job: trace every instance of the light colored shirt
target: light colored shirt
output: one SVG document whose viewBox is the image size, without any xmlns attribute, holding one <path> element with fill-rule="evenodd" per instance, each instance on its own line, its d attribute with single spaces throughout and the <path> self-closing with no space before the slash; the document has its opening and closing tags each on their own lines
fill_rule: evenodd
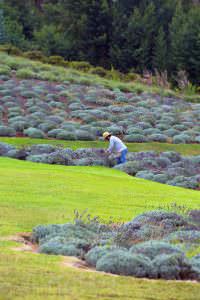
<svg viewBox="0 0 200 300">
<path fill-rule="evenodd" d="M 110 144 L 108 150 L 108 152 L 117 152 L 117 153 L 121 152 L 126 149 L 127 149 L 126 145 L 117 137 L 115 136 L 111 136 L 110 140 Z"/>
</svg>

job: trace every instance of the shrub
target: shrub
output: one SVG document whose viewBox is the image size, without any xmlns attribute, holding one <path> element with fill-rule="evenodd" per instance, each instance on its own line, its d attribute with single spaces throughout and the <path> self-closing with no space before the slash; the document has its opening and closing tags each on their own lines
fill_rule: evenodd
<svg viewBox="0 0 200 300">
<path fill-rule="evenodd" d="M 192 221 L 193 222 L 196 224 L 198 224 L 200 227 L 200 210 L 193 210 L 189 212 L 189 217 Z"/>
<path fill-rule="evenodd" d="M 36 73 L 29 69 L 25 68 L 20 68 L 22 69 L 17 70 L 16 75 L 17 78 L 22 79 L 37 78 L 37 73 Z"/>
<path fill-rule="evenodd" d="M 171 165 L 171 161 L 166 157 L 163 157 L 161 156 L 157 158 L 156 161 L 159 167 L 164 168 L 165 168 Z"/>
<path fill-rule="evenodd" d="M 67 244 L 63 246 L 60 251 L 60 254 L 65 256 L 69 256 L 82 257 L 83 253 L 83 251 L 75 246 L 74 244 Z"/>
<path fill-rule="evenodd" d="M 160 130 L 156 128 L 146 128 L 148 129 L 145 129 L 144 128 L 143 133 L 148 136 L 151 135 L 160 134 Z"/>
<path fill-rule="evenodd" d="M 48 158 L 47 163 L 51 164 L 66 165 L 73 165 L 73 163 L 72 159 L 67 150 L 57 150 L 57 151 L 52 153 L 48 155 Z"/>
<path fill-rule="evenodd" d="M 116 165 L 114 168 L 121 171 L 126 172 L 127 174 L 135 176 L 135 175 L 138 171 L 140 168 L 139 162 L 135 161 L 129 161 L 131 162 L 127 162 L 123 164 Z"/>
<path fill-rule="evenodd" d="M 173 128 L 171 128 L 169 129 L 164 131 L 164 134 L 170 137 L 173 137 L 179 134 L 179 131 Z"/>
<path fill-rule="evenodd" d="M 76 130 L 75 132 L 77 140 L 84 140 L 86 141 L 95 140 L 95 138 L 92 133 L 91 133 L 87 131 L 80 130 Z"/>
<path fill-rule="evenodd" d="M 56 125 L 55 124 L 54 122 L 44 122 L 46 123 L 42 123 L 37 127 L 40 129 L 44 132 L 47 133 L 49 131 L 54 129 Z"/>
<path fill-rule="evenodd" d="M 87 71 L 92 68 L 91 64 L 87 62 L 81 61 L 71 61 L 73 62 L 69 62 L 69 66 L 72 68 L 85 72 L 89 72 Z"/>
<path fill-rule="evenodd" d="M 167 236 L 167 240 L 174 243 L 179 243 L 177 242 L 184 243 L 199 243 L 200 241 L 200 231 L 192 230 L 187 230 L 187 231 L 182 230 L 180 231 L 174 232 Z"/>
<path fill-rule="evenodd" d="M 172 151 L 169 151 L 161 153 L 161 157 L 167 157 L 170 161 L 174 163 L 175 162 L 179 162 L 181 159 L 181 155 L 178 153 Z"/>
<path fill-rule="evenodd" d="M 194 276 L 188 261 L 186 260 L 182 254 L 178 253 L 177 254 L 173 253 L 174 254 L 167 254 L 169 255 L 164 254 L 157 256 L 156 257 L 153 261 L 154 271 L 156 273 L 156 277 L 159 278 L 170 280 L 171 279 L 178 279 L 176 280 L 185 279 L 189 279 Z"/>
<path fill-rule="evenodd" d="M 195 136 L 195 142 L 200 143 L 200 136 L 199 134 L 196 138 Z"/>
<path fill-rule="evenodd" d="M 12 128 L 7 126 L 0 126 L 0 136 L 6 136 L 11 137 L 16 135 L 16 131 Z"/>
<path fill-rule="evenodd" d="M 167 174 L 156 174 L 155 176 L 154 174 L 153 180 L 160 183 L 164 183 L 163 184 L 167 182 L 168 180 L 169 179 Z"/>
<path fill-rule="evenodd" d="M 40 254 L 41 253 L 57 255 L 61 255 L 62 250 L 63 246 L 64 245 L 60 242 L 52 240 L 53 241 L 50 241 L 41 245 L 38 250 Z"/>
<path fill-rule="evenodd" d="M 143 135 L 137 134 L 132 134 L 124 136 L 124 141 L 127 142 L 142 143 L 147 142 L 147 138 Z"/>
<path fill-rule="evenodd" d="M 147 171 L 143 170 L 145 171 L 140 171 L 136 173 L 136 177 L 141 178 L 148 180 L 153 180 L 154 176 L 154 173 L 150 172 L 151 171 Z"/>
<path fill-rule="evenodd" d="M 115 135 L 119 135 L 123 133 L 123 128 L 122 127 L 113 125 L 114 126 L 111 126 L 107 128 L 108 132 L 110 132 Z"/>
<path fill-rule="evenodd" d="M 64 130 L 60 129 L 54 129 L 49 131 L 48 130 L 47 136 L 48 134 L 48 137 L 52 138 L 56 138 L 58 134 L 62 132 Z"/>
<path fill-rule="evenodd" d="M 58 65 L 62 65 L 60 66 L 64 65 L 64 61 L 65 62 L 63 58 L 64 57 L 58 56 L 49 56 L 47 60 L 49 64 Z"/>
<path fill-rule="evenodd" d="M 191 177 L 186 177 L 182 175 L 180 176 L 176 176 L 174 179 L 167 181 L 167 184 L 175 186 L 177 186 L 181 187 L 194 189 L 198 188 L 199 185 L 196 179 Z"/>
<path fill-rule="evenodd" d="M 164 210 L 154 210 L 156 211 L 152 211 L 144 213 L 138 216 L 133 220 L 137 222 L 143 222 L 145 219 L 145 223 L 156 224 L 160 226 L 160 225 L 164 227 L 166 229 L 176 230 L 179 227 L 186 226 L 188 223 L 186 219 L 183 216 L 173 212 L 169 212 Z"/>
<path fill-rule="evenodd" d="M 113 251 L 113 248 L 108 246 L 97 246 L 93 248 L 86 254 L 85 259 L 88 264 L 94 267 L 96 267 L 97 262 L 100 258 L 109 253 Z"/>
<path fill-rule="evenodd" d="M 106 77 L 107 73 L 107 69 L 106 71 L 103 67 L 94 67 L 96 68 L 91 68 L 89 72 L 91 74 L 97 75 L 101 77 Z"/>
<path fill-rule="evenodd" d="M 11 70 L 8 66 L 4 65 L 0 65 L 0 75 L 5 75 L 9 76 L 11 72 Z"/>
<path fill-rule="evenodd" d="M 185 134 L 178 134 L 180 135 L 175 135 L 173 138 L 173 143 L 176 144 L 183 143 L 181 144 L 190 143 L 192 141 L 190 136 Z"/>
<path fill-rule="evenodd" d="M 52 145 L 48 144 L 36 144 L 38 145 L 33 145 L 28 148 L 28 150 L 32 156 L 33 155 L 48 154 L 54 152 L 56 149 L 56 147 Z"/>
<path fill-rule="evenodd" d="M 171 245 L 168 243 L 167 242 L 150 240 L 142 243 L 140 243 L 131 247 L 130 252 L 134 254 L 141 254 L 148 257 L 152 260 L 158 256 L 159 256 L 163 254 L 182 254 L 182 252 L 178 247 Z"/>
<path fill-rule="evenodd" d="M 44 62 L 46 59 L 42 52 L 40 51 L 34 50 L 36 51 L 30 51 L 24 52 L 23 56 L 32 60 L 36 60 Z"/>
<path fill-rule="evenodd" d="M 5 52 L 11 55 L 22 56 L 23 54 L 23 52 L 18 48 L 10 44 L 4 44 L 6 45 L 1 45 L 1 51 Z"/>
<path fill-rule="evenodd" d="M 16 149 L 14 147 L 2 142 L 0 142 L 0 156 L 6 156 L 9 151 L 14 150 Z"/>
<path fill-rule="evenodd" d="M 26 158 L 26 160 L 37 163 L 46 163 L 47 165 L 48 161 L 48 155 L 46 154 L 40 154 L 36 155 L 28 155 Z"/>
<path fill-rule="evenodd" d="M 56 136 L 57 139 L 70 140 L 76 140 L 76 136 L 74 132 L 70 131 L 63 130 L 59 132 Z"/>
<path fill-rule="evenodd" d="M 8 151 L 6 155 L 6 156 L 17 159 L 21 160 L 25 160 L 28 155 L 28 151 L 27 153 L 26 149 L 18 149 L 20 150 L 16 149 L 15 149 Z"/>
<path fill-rule="evenodd" d="M 97 262 L 96 268 L 98 271 L 102 271 L 111 273 L 116 274 L 129 276 L 131 275 L 139 278 L 149 276 L 147 275 L 151 273 L 152 265 L 148 258 L 147 258 L 142 255 L 133 255 L 128 252 L 129 251 L 121 250 L 115 250 L 99 259 Z"/>
<path fill-rule="evenodd" d="M 29 126 L 28 122 L 24 121 L 17 121 L 19 122 L 15 122 L 10 124 L 12 128 L 13 128 L 18 132 L 23 132 L 24 130 L 25 129 L 29 127 Z"/>
<path fill-rule="evenodd" d="M 151 141 L 162 142 L 167 142 L 167 136 L 163 134 L 153 134 L 149 136 L 149 140 Z"/>
<path fill-rule="evenodd" d="M 192 267 L 196 274 L 197 279 L 196 277 L 196 279 L 200 280 L 200 256 L 199 254 L 195 256 L 190 260 L 190 263 Z"/>
<path fill-rule="evenodd" d="M 32 138 L 44 138 L 45 136 L 43 132 L 43 131 L 40 130 L 35 128 L 29 127 L 31 128 L 27 128 L 29 129 L 24 130 L 24 134 Z"/>
</svg>

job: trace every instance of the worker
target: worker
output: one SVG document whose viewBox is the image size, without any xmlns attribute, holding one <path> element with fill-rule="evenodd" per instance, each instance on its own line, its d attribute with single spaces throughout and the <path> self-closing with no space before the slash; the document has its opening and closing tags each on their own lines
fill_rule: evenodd
<svg viewBox="0 0 200 300">
<path fill-rule="evenodd" d="M 109 141 L 110 143 L 109 147 L 106 151 L 106 152 L 111 154 L 112 153 L 117 153 L 117 164 L 122 164 L 126 162 L 126 156 L 128 151 L 126 145 L 117 137 L 113 135 L 108 132 L 104 132 L 103 135 L 104 140 Z"/>
</svg>

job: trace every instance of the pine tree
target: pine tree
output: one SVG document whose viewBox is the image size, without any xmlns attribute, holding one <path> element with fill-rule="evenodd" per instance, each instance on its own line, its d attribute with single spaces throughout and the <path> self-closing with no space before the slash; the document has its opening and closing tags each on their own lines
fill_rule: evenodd
<svg viewBox="0 0 200 300">
<path fill-rule="evenodd" d="M 182 42 L 182 49 L 181 54 L 184 68 L 187 72 L 189 76 L 189 79 L 196 84 L 200 84 L 200 7 L 195 7 L 197 8 L 192 8 L 188 13 L 187 17 L 187 21 L 184 27 L 184 29 L 182 33 L 183 37 Z"/>
<path fill-rule="evenodd" d="M 6 42 L 6 35 L 5 31 L 4 18 L 3 11 L 4 10 L 0 9 L 0 44 L 2 44 Z"/>
<path fill-rule="evenodd" d="M 158 70 L 161 71 L 162 71 L 166 70 L 167 66 L 167 49 L 165 35 L 164 31 L 162 27 L 161 26 L 158 32 L 157 36 L 155 40 L 155 44 L 153 60 L 153 67 Z"/>
<path fill-rule="evenodd" d="M 179 1 L 176 7 L 175 13 L 170 26 L 170 53 L 169 62 L 170 71 L 173 73 L 178 70 L 183 69 L 184 61 L 182 55 L 183 34 L 184 29 L 186 22 L 186 17 L 182 7 L 181 1 L 180 3 Z"/>
<path fill-rule="evenodd" d="M 151 70 L 152 70 L 153 49 L 154 47 L 154 40 L 156 29 L 156 18 L 155 5 L 151 2 L 146 8 L 143 17 L 141 21 L 142 23 L 143 29 L 143 33 L 141 37 L 140 54 L 140 67 L 141 71 L 146 70 L 144 69 Z"/>
<path fill-rule="evenodd" d="M 87 0 L 86 14 L 85 29 L 83 39 L 83 44 L 86 60 L 90 61 L 93 64 L 101 65 L 105 67 L 109 67 L 109 44 L 111 21 L 109 4 L 107 0 Z"/>
</svg>

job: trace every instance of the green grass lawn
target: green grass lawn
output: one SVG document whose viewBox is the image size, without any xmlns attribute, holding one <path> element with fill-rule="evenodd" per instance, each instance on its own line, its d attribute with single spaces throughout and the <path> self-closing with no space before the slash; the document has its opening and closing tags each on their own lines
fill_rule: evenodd
<svg viewBox="0 0 200 300">
<path fill-rule="evenodd" d="M 27 146 L 35 144 L 46 144 L 61 145 L 65 147 L 69 147 L 73 149 L 81 148 L 96 147 L 100 148 L 103 147 L 107 147 L 107 144 L 103 142 L 99 141 L 68 141 L 62 140 L 42 139 L 20 138 L 12 137 L 14 138 L 8 137 L 0 137 L 0 142 L 3 142 L 11 144 L 15 146 L 20 147 Z M 184 155 L 200 155 L 200 144 L 174 144 L 162 143 L 153 142 L 149 143 L 127 143 L 129 151 L 135 152 L 152 150 L 160 152 L 165 151 L 175 151 L 180 153 Z"/>
<path fill-rule="evenodd" d="M 121 299 L 148 300 L 197 300 L 200 290 L 199 284 L 189 282 L 151 281 L 136 279 L 128 277 L 112 276 L 104 274 L 87 272 L 62 265 L 63 257 L 50 256 L 17 251 L 12 248 L 19 244 L 7 240 L 7 236 L 14 235 L 20 232 L 30 232 L 35 225 L 51 223 L 62 223 L 72 219 L 74 209 L 83 210 L 87 208 L 92 215 L 98 215 L 106 220 L 111 216 L 116 220 L 125 221 L 144 211 L 155 209 L 160 206 L 165 206 L 175 202 L 179 205 L 184 205 L 191 208 L 200 208 L 200 192 L 164 185 L 135 178 L 115 170 L 98 167 L 69 167 L 38 164 L 5 158 L 0 158 L 0 243 L 1 247 L 0 258 L 0 300 L 26 299 L 30 300 L 45 299 L 83 300 L 96 299 L 102 300 Z"/>
</svg>

